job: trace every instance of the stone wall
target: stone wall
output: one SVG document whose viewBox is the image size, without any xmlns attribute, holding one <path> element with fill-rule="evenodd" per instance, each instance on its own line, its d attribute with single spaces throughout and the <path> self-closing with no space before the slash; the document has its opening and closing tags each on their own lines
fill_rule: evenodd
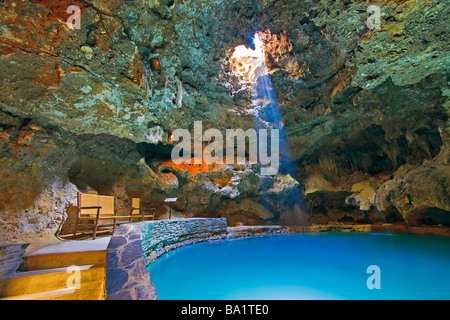
<svg viewBox="0 0 450 320">
<path fill-rule="evenodd" d="M 228 233 L 227 238 L 231 239 L 235 239 L 247 237 L 252 236 L 263 236 L 270 235 L 283 234 L 288 233 L 288 229 L 286 227 L 278 226 L 240 226 L 238 227 L 228 227 Z"/>
<path fill-rule="evenodd" d="M 117 228 L 116 231 L 111 239 L 107 249 L 106 274 L 106 289 L 107 299 L 112 300 L 156 300 L 157 296 L 154 287 L 150 282 L 150 276 L 146 268 L 141 243 L 141 233 L 143 225 L 140 223 L 131 225 L 123 225 Z"/>
<path fill-rule="evenodd" d="M 5 245 L 0 245 L 0 278 L 13 273 L 16 272 L 22 261 L 22 258 L 24 254 L 26 249 L 30 244 L 7 244 Z"/>
<path fill-rule="evenodd" d="M 186 219 L 158 221 L 154 223 L 145 224 L 141 234 L 142 246 L 147 265 L 163 254 L 177 248 L 203 241 L 211 241 L 225 239 L 227 236 L 227 219 L 206 219 Z"/>
<path fill-rule="evenodd" d="M 119 226 L 116 231 L 108 246 L 107 253 L 106 282 L 107 299 L 112 300 L 157 300 L 157 294 L 154 287 L 150 281 L 150 275 L 146 268 L 149 263 L 165 253 L 179 247 L 199 242 L 225 239 L 227 235 L 227 219 L 180 219 L 178 220 L 167 220 L 146 222 Z"/>
</svg>

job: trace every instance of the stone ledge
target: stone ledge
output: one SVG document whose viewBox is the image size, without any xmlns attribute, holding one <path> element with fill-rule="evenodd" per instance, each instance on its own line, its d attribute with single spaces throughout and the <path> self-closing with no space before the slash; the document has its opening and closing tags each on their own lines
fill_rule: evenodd
<svg viewBox="0 0 450 320">
<path fill-rule="evenodd" d="M 284 234 L 288 233 L 288 229 L 284 227 L 280 226 L 240 226 L 236 227 L 229 227 L 228 232 L 227 239 L 236 239 L 249 237 L 254 236 L 262 236 L 273 235 Z"/>
<path fill-rule="evenodd" d="M 416 234 L 433 235 L 450 236 L 450 227 L 432 226 L 410 226 L 399 224 L 363 224 L 359 225 L 357 224 L 353 225 L 345 224 L 330 224 L 326 225 L 295 226 L 287 226 L 286 229 L 291 233 L 301 233 L 303 232 L 308 233 L 331 232 L 368 232 L 391 233 L 405 233 Z"/>
</svg>

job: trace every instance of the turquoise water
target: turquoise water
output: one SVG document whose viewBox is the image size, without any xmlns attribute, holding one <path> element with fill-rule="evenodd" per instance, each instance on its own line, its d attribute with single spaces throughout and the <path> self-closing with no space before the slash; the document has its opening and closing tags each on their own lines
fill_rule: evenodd
<svg viewBox="0 0 450 320">
<path fill-rule="evenodd" d="M 280 300 L 369 299 L 450 299 L 450 238 L 445 237 L 399 234 L 352 233 L 327 233 L 325 234 L 297 234 L 197 244 L 175 250 L 164 255 L 149 265 L 148 269 L 160 300 Z M 368 266 L 378 265 L 380 289 L 368 289 L 367 282 L 372 273 L 367 273 Z"/>
</svg>

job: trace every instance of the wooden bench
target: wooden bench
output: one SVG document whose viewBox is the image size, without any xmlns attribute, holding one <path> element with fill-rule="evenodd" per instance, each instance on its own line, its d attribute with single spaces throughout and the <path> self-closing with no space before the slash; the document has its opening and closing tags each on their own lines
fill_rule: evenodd
<svg viewBox="0 0 450 320">
<path fill-rule="evenodd" d="M 143 206 L 141 198 L 132 198 L 131 201 L 131 207 L 130 222 L 133 222 L 133 219 L 139 218 L 141 222 L 145 221 L 145 219 L 150 218 L 154 221 L 156 208 L 147 208 Z M 153 212 L 150 214 L 146 214 L 150 211 Z"/>
<path fill-rule="evenodd" d="M 138 198 L 132 198 L 130 207 L 117 208 L 115 196 L 108 196 L 87 194 L 77 193 L 77 217 L 73 234 L 73 238 L 75 239 L 78 232 L 92 234 L 95 240 L 98 234 L 109 233 L 113 234 L 117 226 L 127 223 L 131 223 L 137 218 L 144 222 L 146 218 L 150 218 L 154 219 L 154 212 L 157 209 L 151 208 L 144 208 L 142 205 L 142 200 Z M 145 213 L 150 210 L 154 211 L 153 212 L 151 215 Z M 125 212 L 125 214 L 117 214 L 121 211 Z"/>
</svg>

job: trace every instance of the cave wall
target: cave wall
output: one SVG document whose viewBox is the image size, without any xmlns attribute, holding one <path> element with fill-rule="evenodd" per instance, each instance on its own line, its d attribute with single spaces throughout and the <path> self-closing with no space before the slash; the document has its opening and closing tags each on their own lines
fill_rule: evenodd
<svg viewBox="0 0 450 320">
<path fill-rule="evenodd" d="M 100 1 L 5 0 L 0 3 L 0 164 L 0 242 L 22 241 L 54 234 L 67 216 L 67 208 L 74 204 L 77 191 L 116 195 L 122 204 L 132 196 L 142 197 L 147 204 L 158 207 L 158 216 L 166 217 L 168 208 L 161 203 L 166 196 L 180 198 L 173 208 L 184 217 L 226 217 L 231 225 L 358 223 L 406 223 L 416 225 L 450 225 L 449 171 L 448 82 L 449 60 L 447 32 L 448 11 L 444 1 L 374 1 L 382 10 L 381 30 L 368 30 L 367 1 L 238 1 L 170 0 Z M 238 45 L 250 46 L 254 32 L 264 32 L 264 41 L 278 41 L 284 45 L 269 47 L 266 58 L 290 152 L 282 155 L 285 166 L 277 176 L 265 177 L 258 174 L 258 168 L 251 165 L 212 167 L 177 166 L 170 163 L 171 133 L 178 128 L 192 130 L 195 120 L 201 120 L 205 129 L 254 128 L 254 113 L 251 94 L 232 73 L 229 59 L 232 49 Z M 81 30 L 70 30 L 65 23 L 69 15 L 66 10 L 72 3 L 81 7 Z M 150 58 L 160 58 L 162 72 L 150 71 Z M 262 121 L 270 119 L 272 110 L 263 107 L 256 115 Z M 92 49 L 92 57 L 83 51 L 86 46 Z"/>
</svg>

